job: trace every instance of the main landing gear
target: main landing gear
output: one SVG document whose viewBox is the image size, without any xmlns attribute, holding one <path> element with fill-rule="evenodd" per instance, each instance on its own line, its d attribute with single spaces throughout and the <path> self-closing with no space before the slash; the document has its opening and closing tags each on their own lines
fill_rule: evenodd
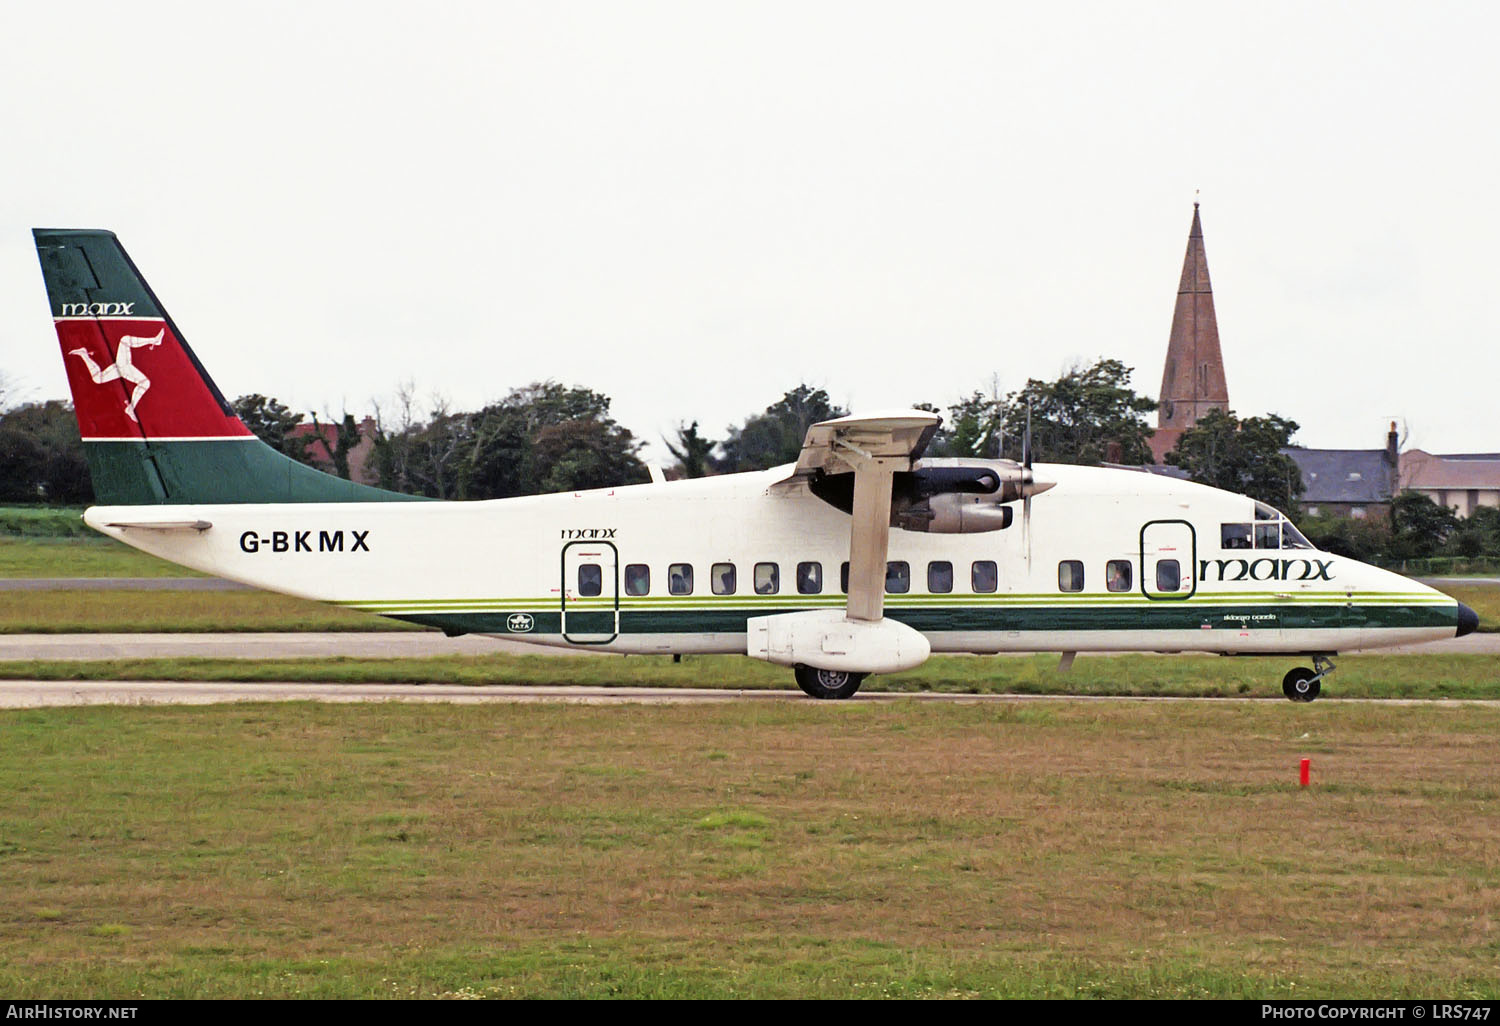
<svg viewBox="0 0 1500 1026">
<path fill-rule="evenodd" d="M 809 696 L 819 699 L 845 699 L 854 696 L 867 674 L 820 669 L 804 665 L 797 665 L 794 669 L 795 678 L 800 688 Z"/>
<path fill-rule="evenodd" d="M 1314 655 L 1314 669 L 1298 668 L 1288 671 L 1283 680 L 1283 691 L 1288 699 L 1298 702 L 1311 702 L 1319 696 L 1321 688 L 1320 681 L 1336 668 L 1328 657 L 1321 655 Z"/>
</svg>

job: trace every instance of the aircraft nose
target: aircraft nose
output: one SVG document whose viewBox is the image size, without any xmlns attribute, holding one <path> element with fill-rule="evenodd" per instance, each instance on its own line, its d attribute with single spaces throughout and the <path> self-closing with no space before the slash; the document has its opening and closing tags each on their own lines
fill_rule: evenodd
<svg viewBox="0 0 1500 1026">
<path fill-rule="evenodd" d="M 1479 624 L 1479 617 L 1475 611 L 1463 603 L 1458 603 L 1457 636 L 1461 637 L 1477 631 Z"/>
</svg>

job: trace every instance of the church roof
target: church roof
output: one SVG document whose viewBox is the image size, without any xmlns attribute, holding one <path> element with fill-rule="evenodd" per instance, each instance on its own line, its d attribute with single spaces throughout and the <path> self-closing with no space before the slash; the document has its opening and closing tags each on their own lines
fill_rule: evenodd
<svg viewBox="0 0 1500 1026">
<path fill-rule="evenodd" d="M 1158 461 L 1173 447 L 1182 430 L 1193 426 L 1202 415 L 1215 408 L 1228 409 L 1227 386 L 1198 204 L 1195 205 L 1174 311 L 1159 400 L 1157 435 L 1151 446 Z"/>
</svg>

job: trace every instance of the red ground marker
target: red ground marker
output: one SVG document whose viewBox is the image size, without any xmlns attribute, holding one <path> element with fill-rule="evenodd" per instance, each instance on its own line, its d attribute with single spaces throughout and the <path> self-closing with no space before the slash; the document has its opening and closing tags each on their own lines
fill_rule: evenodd
<svg viewBox="0 0 1500 1026">
<path fill-rule="evenodd" d="M 1300 786 L 1304 787 L 1308 787 L 1310 783 L 1310 758 L 1302 758 L 1300 761 Z"/>
</svg>

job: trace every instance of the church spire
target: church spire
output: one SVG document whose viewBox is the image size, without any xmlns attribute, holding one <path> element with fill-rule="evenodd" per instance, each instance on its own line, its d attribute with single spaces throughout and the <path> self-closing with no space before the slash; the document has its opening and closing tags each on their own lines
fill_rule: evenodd
<svg viewBox="0 0 1500 1026">
<path fill-rule="evenodd" d="M 1160 395 L 1157 430 L 1151 441 L 1151 449 L 1159 463 L 1175 446 L 1182 432 L 1210 410 L 1228 408 L 1227 386 L 1198 206 L 1196 201 L 1173 318 Z"/>
</svg>

